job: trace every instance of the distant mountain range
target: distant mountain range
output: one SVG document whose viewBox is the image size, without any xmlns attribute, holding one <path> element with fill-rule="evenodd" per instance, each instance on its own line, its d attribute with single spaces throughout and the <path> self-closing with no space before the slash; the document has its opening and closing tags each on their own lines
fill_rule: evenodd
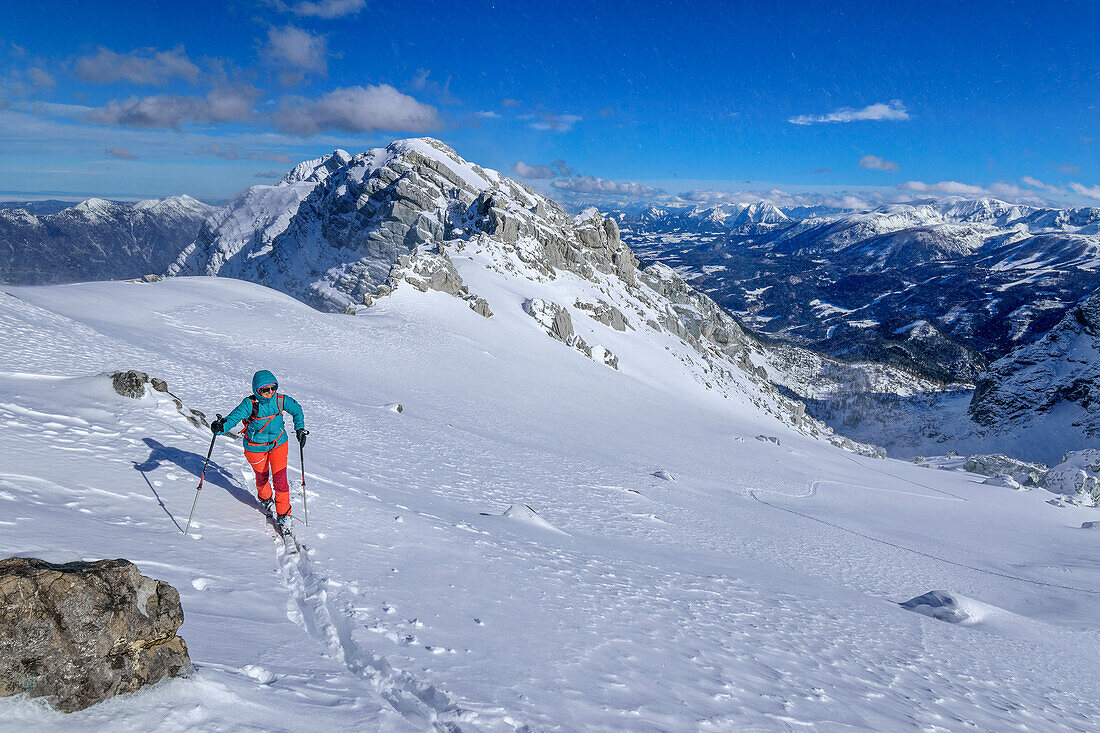
<svg viewBox="0 0 1100 733">
<path fill-rule="evenodd" d="M 782 208 L 768 202 L 700 207 L 638 207 L 604 216 L 592 208 L 574 216 L 522 184 L 462 159 L 439 141 L 419 138 L 352 155 L 343 150 L 297 165 L 276 184 L 253 186 L 220 208 L 181 195 L 131 204 L 92 199 L 51 212 L 51 207 L 0 209 L 0 281 L 29 284 L 135 277 L 148 274 L 229 276 L 273 287 L 324 310 L 353 313 L 400 287 L 437 290 L 460 298 L 485 317 L 500 306 L 480 294 L 472 277 L 488 268 L 514 280 L 518 292 L 567 272 L 581 279 L 579 290 L 556 299 L 526 297 L 522 309 L 552 337 L 607 367 L 637 369 L 601 344 L 613 340 L 606 330 L 671 335 L 686 349 L 678 357 L 698 384 L 756 404 L 812 434 L 831 435 L 815 416 L 857 438 L 910 450 L 967 440 L 988 449 L 1005 443 L 1026 451 L 1020 432 L 1058 423 L 1070 448 L 1099 430 L 1081 415 L 1093 408 L 1089 347 L 1065 349 L 1068 341 L 1093 338 L 1096 306 L 1082 301 L 1100 287 L 1100 209 L 1042 209 L 989 200 L 946 199 L 853 213 L 818 207 Z M 636 268 L 634 252 L 654 264 Z M 1063 434 L 1042 455 L 1055 454 Z"/>
<path fill-rule="evenodd" d="M 1008 204 L 999 200 L 947 198 L 914 204 L 894 204 L 858 213 L 802 208 L 787 210 L 766 202 L 710 206 L 648 207 L 612 212 L 628 242 L 641 258 L 665 262 L 762 336 L 811 348 L 842 359 L 891 363 L 940 381 L 973 381 L 989 362 L 1041 337 L 1077 302 L 1100 286 L 1100 208 L 1050 209 Z"/>
<path fill-rule="evenodd" d="M 184 195 L 124 204 L 95 198 L 57 210 L 62 201 L 26 202 L 0 210 L 0 281 L 16 284 L 52 284 L 86 280 L 124 279 L 164 272 L 177 256 L 180 250 L 194 240 L 200 229 L 218 209 Z"/>
</svg>

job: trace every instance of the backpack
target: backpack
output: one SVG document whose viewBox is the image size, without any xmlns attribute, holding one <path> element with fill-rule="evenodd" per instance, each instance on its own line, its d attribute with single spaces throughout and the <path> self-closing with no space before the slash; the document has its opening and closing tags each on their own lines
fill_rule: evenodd
<svg viewBox="0 0 1100 733">
<path fill-rule="evenodd" d="M 259 404 L 258 399 L 254 394 L 250 394 L 249 398 L 252 404 L 250 416 L 244 420 L 244 431 L 247 431 L 250 424 L 254 421 L 258 419 L 258 412 Z M 276 396 L 278 412 L 275 414 L 281 414 L 283 411 L 284 395 L 278 393 Z M 266 445 L 267 443 L 261 444 L 257 443 L 257 445 Z"/>
</svg>

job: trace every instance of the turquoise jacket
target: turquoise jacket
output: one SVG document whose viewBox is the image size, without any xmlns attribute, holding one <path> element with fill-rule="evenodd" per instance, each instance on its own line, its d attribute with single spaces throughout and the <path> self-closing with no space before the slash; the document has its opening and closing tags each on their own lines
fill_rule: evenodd
<svg viewBox="0 0 1100 733">
<path fill-rule="evenodd" d="M 243 431 L 245 450 L 251 452 L 266 452 L 285 444 L 287 440 L 286 430 L 281 412 L 285 410 L 292 416 L 295 430 L 305 428 L 304 415 L 300 405 L 291 397 L 278 393 L 266 398 L 259 395 L 258 391 L 261 387 L 278 383 L 275 377 L 268 369 L 256 372 L 252 380 L 253 394 L 243 399 L 241 403 L 225 417 L 222 433 L 226 433 L 240 421 L 245 420 L 245 427 Z M 257 400 L 257 416 L 255 420 L 249 420 L 253 409 L 253 399 Z"/>
</svg>

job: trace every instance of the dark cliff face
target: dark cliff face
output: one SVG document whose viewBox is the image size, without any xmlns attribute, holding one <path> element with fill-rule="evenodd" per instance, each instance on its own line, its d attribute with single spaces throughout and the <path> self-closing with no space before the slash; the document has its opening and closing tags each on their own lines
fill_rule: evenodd
<svg viewBox="0 0 1100 733">
<path fill-rule="evenodd" d="M 196 236 L 215 209 L 188 197 L 179 196 L 162 200 L 125 204 L 97 199 L 91 199 L 58 212 L 36 215 L 24 209 L 0 209 L 0 281 L 15 284 L 54 284 L 91 280 L 127 279 L 147 274 L 161 274 Z"/>
<path fill-rule="evenodd" d="M 1076 406 L 1083 413 L 1074 424 L 1088 435 L 1096 435 L 1100 429 L 1100 421 L 1091 415 L 1100 401 L 1100 292 L 1090 296 L 1071 308 L 1060 322 L 1035 343 L 1020 348 L 992 364 L 978 381 L 968 412 L 974 421 L 987 428 L 1005 430 L 1017 425 L 1034 422 L 1060 406 Z"/>
</svg>

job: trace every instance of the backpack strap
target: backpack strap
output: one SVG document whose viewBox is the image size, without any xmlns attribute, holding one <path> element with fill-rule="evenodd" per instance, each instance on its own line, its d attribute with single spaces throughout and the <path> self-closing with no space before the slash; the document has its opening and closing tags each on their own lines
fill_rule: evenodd
<svg viewBox="0 0 1100 733">
<path fill-rule="evenodd" d="M 258 406 L 259 408 L 258 400 L 255 395 L 248 395 L 252 405 L 250 416 L 244 420 L 246 426 L 253 421 L 257 419 L 258 415 Z"/>
<path fill-rule="evenodd" d="M 285 395 L 279 394 L 277 396 L 277 406 L 280 413 L 283 412 L 284 396 Z"/>
</svg>

